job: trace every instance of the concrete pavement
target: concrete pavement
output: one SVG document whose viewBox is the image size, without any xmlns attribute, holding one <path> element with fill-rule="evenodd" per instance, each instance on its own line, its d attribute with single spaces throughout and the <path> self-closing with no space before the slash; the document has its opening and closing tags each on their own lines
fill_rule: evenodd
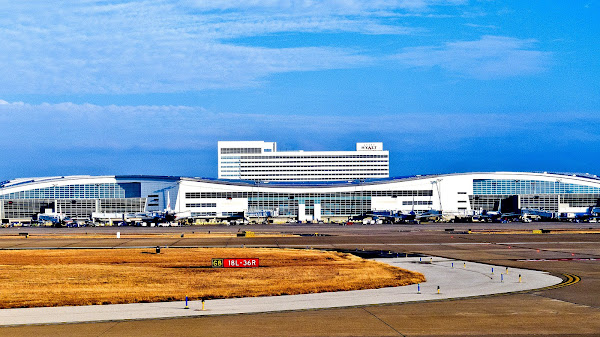
<svg viewBox="0 0 600 337">
<path fill-rule="evenodd" d="M 161 318 L 186 317 L 198 316 L 300 310 L 425 301 L 476 296 L 529 290 L 551 286 L 560 283 L 561 279 L 544 272 L 523 269 L 509 268 L 507 274 L 505 267 L 433 257 L 409 258 L 378 259 L 379 261 L 403 268 L 420 272 L 426 276 L 427 282 L 420 285 L 390 288 L 312 294 L 212 300 L 205 302 L 205 311 L 201 310 L 202 306 L 201 300 L 189 302 L 190 309 L 184 309 L 185 302 L 139 303 L 95 306 L 0 309 L 0 326 L 12 325 L 43 324 L 111 321 Z"/>
</svg>

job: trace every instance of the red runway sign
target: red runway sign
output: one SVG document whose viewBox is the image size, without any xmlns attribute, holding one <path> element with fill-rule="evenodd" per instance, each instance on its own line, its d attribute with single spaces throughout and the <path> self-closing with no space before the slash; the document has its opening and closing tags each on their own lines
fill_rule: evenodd
<svg viewBox="0 0 600 337">
<path fill-rule="evenodd" d="M 212 260 L 212 268 L 248 268 L 259 267 L 259 258 L 217 258 Z"/>
</svg>

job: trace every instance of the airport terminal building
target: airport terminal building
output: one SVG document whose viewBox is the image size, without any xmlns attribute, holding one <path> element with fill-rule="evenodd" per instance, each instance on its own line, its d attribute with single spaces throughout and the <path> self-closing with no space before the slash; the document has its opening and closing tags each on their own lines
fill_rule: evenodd
<svg viewBox="0 0 600 337">
<path fill-rule="evenodd" d="M 535 210 L 554 215 L 584 212 L 591 207 L 600 205 L 600 178 L 591 175 L 521 172 L 484 172 L 413 176 L 397 178 L 340 181 L 304 182 L 290 182 L 233 180 L 162 176 L 71 176 L 17 179 L 0 182 L 0 219 L 5 223 L 36 221 L 45 214 L 57 214 L 74 219 L 117 219 L 136 214 L 170 211 L 179 219 L 219 222 L 228 219 L 247 219 L 251 221 L 285 222 L 290 220 L 305 221 L 341 221 L 385 211 L 396 214 L 425 214 L 434 210 L 447 217 L 466 217 L 504 207 Z"/>
</svg>

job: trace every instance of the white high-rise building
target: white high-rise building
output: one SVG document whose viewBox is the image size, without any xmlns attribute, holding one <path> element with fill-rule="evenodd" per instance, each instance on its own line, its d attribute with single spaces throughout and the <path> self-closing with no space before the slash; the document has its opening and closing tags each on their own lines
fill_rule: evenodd
<svg viewBox="0 0 600 337">
<path fill-rule="evenodd" d="M 337 181 L 382 178 L 389 178 L 389 151 L 384 151 L 382 142 L 366 143 L 356 143 L 356 151 L 277 151 L 277 146 L 275 142 L 254 141 L 218 141 L 218 179 L 237 179 L 259 181 Z"/>
</svg>

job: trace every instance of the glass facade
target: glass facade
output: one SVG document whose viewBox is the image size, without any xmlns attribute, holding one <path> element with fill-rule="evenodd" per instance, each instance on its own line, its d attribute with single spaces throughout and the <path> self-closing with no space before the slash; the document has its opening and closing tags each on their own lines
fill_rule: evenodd
<svg viewBox="0 0 600 337">
<path fill-rule="evenodd" d="M 471 206 L 473 210 L 497 210 L 502 200 L 506 200 L 512 196 L 518 195 L 519 205 L 520 209 L 531 209 L 542 210 L 552 212 L 558 212 L 561 204 L 570 207 L 588 207 L 596 205 L 600 202 L 600 188 L 596 187 L 568 183 L 564 183 L 558 179 L 554 181 L 526 180 L 494 179 L 473 179 L 473 195 L 469 196 Z"/>
<path fill-rule="evenodd" d="M 191 212 L 191 216 L 194 217 L 216 217 L 217 213 L 215 212 Z"/>
<path fill-rule="evenodd" d="M 425 201 L 414 201 L 408 200 L 410 201 L 403 201 L 402 204 L 406 206 L 407 205 L 420 205 L 418 206 L 427 205 L 431 205 L 433 204 L 431 200 Z"/>
<path fill-rule="evenodd" d="M 269 196 L 253 198 L 249 198 L 248 202 L 249 208 L 249 212 L 269 211 L 273 211 L 277 210 L 280 216 L 288 216 L 293 217 L 298 216 L 298 211 L 299 205 L 304 205 L 306 215 L 314 215 L 315 204 L 321 204 L 321 215 L 326 216 L 352 216 L 364 214 L 371 210 L 371 198 L 367 196 L 347 194 L 336 196 L 322 197 L 318 195 L 297 197 L 299 198 L 280 196 Z"/>
<path fill-rule="evenodd" d="M 185 192 L 185 199 L 194 199 L 199 198 L 203 199 L 208 198 L 224 198 L 228 199 L 237 198 L 246 198 L 262 196 L 269 196 L 294 197 L 318 196 L 319 198 L 336 197 L 355 195 L 368 196 L 368 197 L 377 196 L 389 196 L 393 197 L 404 196 L 433 196 L 433 190 L 387 190 L 373 191 L 366 190 L 362 191 L 345 192 L 325 193 L 287 193 L 265 192 Z"/>
<path fill-rule="evenodd" d="M 369 196 L 357 195 L 351 195 L 351 196 L 328 198 L 320 199 L 321 207 L 321 212 L 322 216 L 352 216 L 361 215 L 371 211 L 371 199 Z M 309 212 L 307 207 L 306 214 L 314 214 L 314 205 L 313 208 L 313 212 Z"/>
<path fill-rule="evenodd" d="M 54 209 L 55 205 L 53 200 L 30 199 L 28 200 L 2 200 L 3 218 L 32 218 L 36 217 L 40 213 L 45 213 L 45 209 L 49 208 Z"/>
<path fill-rule="evenodd" d="M 292 196 L 281 194 L 275 194 L 269 193 L 268 195 L 264 195 L 248 198 L 248 212 L 252 213 L 269 210 L 272 211 L 278 210 L 278 214 L 281 216 L 294 216 L 298 215 L 299 200 Z"/>
<path fill-rule="evenodd" d="M 217 207 L 217 204 L 215 203 L 188 203 L 187 202 L 186 207 Z"/>
<path fill-rule="evenodd" d="M 371 198 L 378 196 L 396 197 L 403 196 L 427 196 L 431 197 L 433 194 L 433 190 L 395 190 L 373 191 L 364 190 L 360 191 L 325 193 L 287 193 L 265 192 L 185 192 L 185 199 L 223 199 L 248 198 L 248 212 L 252 213 L 264 211 L 277 211 L 280 216 L 288 216 L 293 217 L 298 216 L 299 205 L 304 205 L 306 215 L 314 215 L 315 204 L 321 204 L 321 216 L 354 216 L 364 214 L 371 211 Z M 419 202 L 415 201 L 415 204 L 425 204 L 430 205 L 431 201 Z"/>
<path fill-rule="evenodd" d="M 106 183 L 84 184 L 55 185 L 47 187 L 26 189 L 16 192 L 1 194 L 0 199 L 2 203 L 2 218 L 29 218 L 36 219 L 38 214 L 44 214 L 48 210 L 73 218 L 90 218 L 93 212 L 118 213 L 141 212 L 145 211 L 147 198 L 141 197 L 141 182 L 128 182 L 126 183 Z"/>
<path fill-rule="evenodd" d="M 90 218 L 93 212 L 118 213 L 126 213 L 143 212 L 145 208 L 146 198 L 120 198 L 116 199 L 51 199 L 30 199 L 2 200 L 4 218 L 29 218 L 36 219 L 38 214 L 44 214 L 47 209 L 51 209 L 55 212 L 73 218 Z"/>
<path fill-rule="evenodd" d="M 99 183 L 97 184 L 79 184 L 56 186 L 42 188 L 38 188 L 0 195 L 0 199 L 94 199 L 117 198 L 132 198 L 141 197 L 141 183 Z"/>
<path fill-rule="evenodd" d="M 564 183 L 559 180 L 555 181 L 523 180 L 493 179 L 473 179 L 473 195 L 516 195 L 539 194 L 600 194 L 600 188 L 596 187 L 574 184 Z"/>
</svg>

